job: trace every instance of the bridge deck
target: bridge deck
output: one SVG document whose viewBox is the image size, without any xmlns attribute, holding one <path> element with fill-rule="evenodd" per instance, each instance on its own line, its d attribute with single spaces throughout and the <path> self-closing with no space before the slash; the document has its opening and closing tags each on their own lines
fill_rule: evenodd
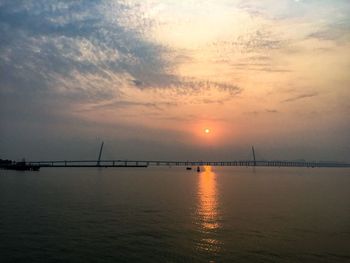
<svg viewBox="0 0 350 263">
<path fill-rule="evenodd" d="M 248 160 L 226 161 L 159 161 L 137 160 L 98 160 L 100 161 L 92 160 L 72 160 L 70 161 L 43 161 L 29 162 L 30 165 L 34 165 L 42 167 L 135 167 L 162 166 L 249 166 L 272 167 L 350 167 L 350 163 L 328 162 L 311 162 L 289 161 L 256 161 Z"/>
</svg>

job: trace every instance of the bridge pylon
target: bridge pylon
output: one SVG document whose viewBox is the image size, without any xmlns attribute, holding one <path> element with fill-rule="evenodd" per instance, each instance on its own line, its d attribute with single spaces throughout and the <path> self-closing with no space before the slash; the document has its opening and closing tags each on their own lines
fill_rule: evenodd
<svg viewBox="0 0 350 263">
<path fill-rule="evenodd" d="M 102 141 L 100 149 L 98 158 L 97 162 L 97 166 L 100 166 L 100 162 L 103 148 L 104 144 L 104 142 Z"/>
<path fill-rule="evenodd" d="M 252 146 L 252 152 L 253 156 L 254 166 L 256 166 L 256 159 L 254 146 Z"/>
</svg>

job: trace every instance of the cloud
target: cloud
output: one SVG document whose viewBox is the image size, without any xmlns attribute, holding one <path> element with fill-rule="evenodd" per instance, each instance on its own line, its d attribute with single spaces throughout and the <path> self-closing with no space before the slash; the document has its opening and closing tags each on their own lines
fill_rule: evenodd
<svg viewBox="0 0 350 263">
<path fill-rule="evenodd" d="M 310 92 L 312 93 L 307 93 L 298 95 L 293 97 L 291 97 L 282 101 L 283 102 L 294 102 L 299 100 L 313 97 L 318 96 L 318 93 L 316 92 Z"/>
<path fill-rule="evenodd" d="M 271 72 L 291 72 L 291 71 L 286 64 L 281 65 L 281 61 L 276 59 L 276 55 L 287 48 L 289 44 L 289 40 L 282 35 L 272 30 L 267 29 L 264 25 L 258 25 L 258 29 L 255 27 L 247 30 L 246 32 L 230 36 L 230 38 L 223 39 L 212 42 L 209 47 L 212 53 L 216 56 L 213 62 L 220 64 L 225 64 L 232 67 L 235 70 Z"/>
<path fill-rule="evenodd" d="M 114 101 L 110 101 L 103 103 L 89 105 L 82 110 L 82 111 L 86 111 L 105 110 L 112 109 L 112 110 L 120 108 L 125 108 L 138 107 L 149 108 L 157 110 L 162 110 L 162 107 L 172 107 L 177 106 L 177 102 L 150 102 L 132 101 L 120 100 L 116 100 Z"/>
<path fill-rule="evenodd" d="M 173 78 L 169 78 L 165 86 L 146 86 L 146 84 L 137 80 L 130 81 L 136 86 L 127 88 L 127 93 L 134 94 L 130 97 L 128 95 L 110 99 L 96 103 L 84 106 L 84 110 L 103 110 L 140 107 L 161 111 L 177 106 L 182 105 L 215 104 L 223 104 L 231 100 L 237 96 L 242 92 L 241 88 L 237 86 L 219 82 L 209 81 L 203 81 L 192 78 L 180 78 L 176 81 L 169 81 Z M 130 98 L 127 100 L 124 98 Z"/>
<path fill-rule="evenodd" d="M 246 63 L 240 63 L 232 64 L 232 66 L 234 69 L 247 71 L 258 71 L 274 73 L 274 72 L 281 73 L 289 73 L 293 71 L 291 69 L 287 69 L 283 66 L 272 65 L 272 62 L 271 64 L 267 63 L 260 63 L 248 62 Z"/>
<path fill-rule="evenodd" d="M 279 111 L 275 109 L 267 109 L 266 112 L 269 113 L 279 113 Z"/>
<path fill-rule="evenodd" d="M 0 43 L 1 73 L 2 86 L 11 86 L 12 92 L 31 94 L 45 90 L 60 95 L 64 89 L 65 94 L 74 94 L 81 100 L 86 93 L 90 96 L 95 93 L 97 99 L 113 95 L 113 89 L 106 85 L 103 90 L 91 85 L 82 87 L 81 79 L 100 76 L 101 80 L 106 77 L 106 71 L 112 80 L 119 79 L 121 83 L 126 78 L 138 78 L 145 68 L 157 74 L 163 74 L 169 63 L 161 58 L 166 48 L 144 39 L 141 34 L 132 29 L 136 26 L 124 22 L 136 6 L 127 5 L 120 1 L 113 2 L 113 15 L 123 22 L 116 21 L 103 12 L 112 5 L 103 1 L 91 1 L 73 2 L 57 1 L 53 3 L 45 1 L 22 1 L 14 3 L 13 1 L 4 1 L 0 9 L 0 32 L 3 39 Z M 139 19 L 139 14 L 133 11 L 134 18 L 128 18 L 133 23 Z M 65 89 L 61 86 L 70 87 Z"/>
<path fill-rule="evenodd" d="M 306 38 L 312 38 L 317 39 L 321 41 L 334 41 L 340 44 L 343 43 L 347 43 L 350 39 L 349 29 L 350 25 L 350 20 L 348 19 L 341 19 L 336 22 L 330 23 L 323 26 L 319 29 L 313 32 L 306 36 Z"/>
<path fill-rule="evenodd" d="M 177 105 L 176 98 L 184 104 L 221 104 L 240 94 L 243 89 L 230 83 L 220 82 L 180 76 L 172 73 L 172 69 L 190 58 L 184 53 L 176 51 L 150 40 L 144 33 L 151 31 L 154 22 L 146 16 L 143 5 L 125 1 L 76 1 L 72 2 L 62 1 L 49 2 L 43 0 L 29 1 L 1 1 L 0 9 L 0 86 L 1 121 L 10 126 L 15 121 L 40 122 L 46 126 L 59 126 L 65 123 L 74 123 L 81 112 L 97 111 L 101 112 L 112 110 L 126 114 L 127 109 L 140 107 L 152 111 L 160 111 Z M 133 87 L 142 92 L 135 97 Z"/>
<path fill-rule="evenodd" d="M 223 58 L 227 56 L 227 52 L 238 52 L 250 55 L 257 59 L 262 59 L 266 58 L 266 53 L 262 53 L 264 52 L 274 50 L 282 48 L 285 44 L 282 38 L 271 31 L 262 26 L 258 29 L 253 29 L 243 34 L 235 35 L 228 39 L 218 40 L 211 43 L 210 46 L 220 54 L 222 53 Z"/>
<path fill-rule="evenodd" d="M 345 0 L 321 1 L 314 0 L 304 1 L 282 0 L 278 1 L 270 0 L 261 1 L 255 0 L 240 0 L 237 5 L 240 9 L 248 13 L 253 17 L 261 17 L 272 20 L 280 21 L 300 19 L 305 20 L 314 21 L 321 18 L 326 18 L 327 20 L 342 16 L 342 15 L 346 16 L 350 8 L 349 2 Z M 330 13 L 334 15 L 333 17 L 329 17 Z"/>
<path fill-rule="evenodd" d="M 158 75 L 158 77 L 147 79 L 140 80 L 136 79 L 130 81 L 138 88 L 142 90 L 146 89 L 150 89 L 157 90 L 161 93 L 167 90 L 179 96 L 183 95 L 194 96 L 198 95 L 202 95 L 213 90 L 226 94 L 227 99 L 231 99 L 241 93 L 244 90 L 239 86 L 223 82 L 219 82 L 207 80 L 202 80 L 194 78 L 186 77 L 178 77 L 174 75 Z"/>
<path fill-rule="evenodd" d="M 244 114 L 253 116 L 257 116 L 263 114 L 274 114 L 281 113 L 278 110 L 274 109 L 268 109 L 264 110 L 257 110 L 246 112 L 244 112 Z"/>
<path fill-rule="evenodd" d="M 325 1 L 318 1 L 314 0 L 308 1 L 301 1 L 285 0 L 277 1 L 269 0 L 263 1 L 249 0 L 247 1 L 239 1 L 237 5 L 240 9 L 248 13 L 254 20 L 258 20 L 261 25 L 260 31 L 270 29 L 276 36 L 273 38 L 268 38 L 266 43 L 263 42 L 258 45 L 270 47 L 277 49 L 284 48 L 289 53 L 295 51 L 296 45 L 302 41 L 309 39 L 317 39 L 321 41 L 333 41 L 339 44 L 348 44 L 350 37 L 349 31 L 350 23 L 349 17 L 350 7 L 350 2 L 345 0 Z M 280 41 L 273 42 L 274 39 Z"/>
</svg>

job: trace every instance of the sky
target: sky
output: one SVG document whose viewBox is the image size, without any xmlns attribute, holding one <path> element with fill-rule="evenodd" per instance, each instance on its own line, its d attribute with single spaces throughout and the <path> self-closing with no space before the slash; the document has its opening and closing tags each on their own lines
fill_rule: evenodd
<svg viewBox="0 0 350 263">
<path fill-rule="evenodd" d="M 294 159 L 350 161 L 350 1 L 344 0 L 146 0 L 92 1 L 0 0 L 0 158 L 42 160 L 96 159 L 101 141 L 105 142 L 102 159 L 219 160 L 251 159 L 251 146 L 254 145 L 258 159 L 283 160 Z"/>
</svg>

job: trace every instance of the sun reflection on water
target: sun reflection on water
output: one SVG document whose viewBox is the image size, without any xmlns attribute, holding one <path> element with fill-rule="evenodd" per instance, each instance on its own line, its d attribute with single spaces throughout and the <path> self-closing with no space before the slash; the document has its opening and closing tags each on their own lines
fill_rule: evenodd
<svg viewBox="0 0 350 263">
<path fill-rule="evenodd" d="M 198 183 L 198 204 L 197 213 L 201 236 L 202 236 L 199 245 L 199 249 L 211 252 L 216 252 L 220 251 L 220 246 L 221 242 L 217 238 L 217 232 L 221 227 L 219 222 L 218 201 L 218 197 L 216 179 L 217 175 L 213 172 L 210 166 L 205 166 L 204 171 L 199 174 Z"/>
</svg>

